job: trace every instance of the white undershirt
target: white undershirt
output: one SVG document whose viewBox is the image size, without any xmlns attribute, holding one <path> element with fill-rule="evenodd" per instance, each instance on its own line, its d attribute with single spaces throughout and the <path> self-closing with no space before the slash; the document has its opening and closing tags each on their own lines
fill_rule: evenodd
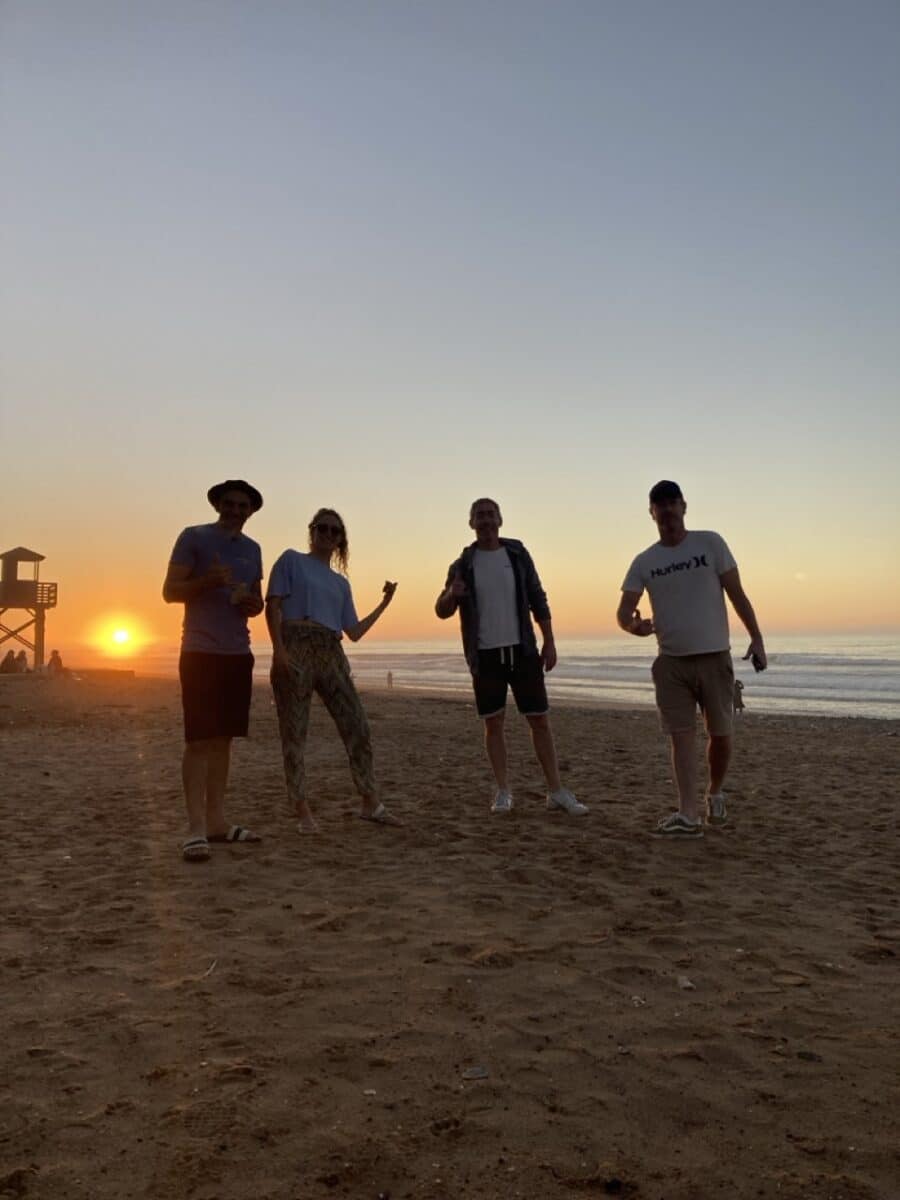
<svg viewBox="0 0 900 1200">
<path fill-rule="evenodd" d="M 477 609 L 479 621 L 478 640 L 479 649 L 490 649 L 518 644 L 520 640 L 514 568 L 506 549 L 502 546 L 494 551 L 475 550 L 473 561 Z"/>
</svg>

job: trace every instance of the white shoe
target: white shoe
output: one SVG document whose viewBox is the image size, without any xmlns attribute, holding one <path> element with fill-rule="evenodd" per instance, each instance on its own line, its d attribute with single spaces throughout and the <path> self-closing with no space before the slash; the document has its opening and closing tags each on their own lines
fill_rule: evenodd
<svg viewBox="0 0 900 1200">
<path fill-rule="evenodd" d="M 547 808 L 551 810 L 562 809 L 570 815 L 579 816 L 588 814 L 589 810 L 587 806 L 577 800 L 573 793 L 564 787 L 559 790 L 548 794 L 547 799 Z"/>
<path fill-rule="evenodd" d="M 491 813 L 498 814 L 507 814 L 511 812 L 513 807 L 513 801 L 511 793 L 508 790 L 502 789 L 497 791 L 496 795 L 490 809 Z"/>
<path fill-rule="evenodd" d="M 721 825 L 727 822 L 727 813 L 724 793 L 720 792 L 715 794 L 708 794 L 706 802 L 706 816 L 707 824 L 714 825 Z"/>
<path fill-rule="evenodd" d="M 671 838 L 700 838 L 704 835 L 703 824 L 699 818 L 690 818 L 679 812 L 672 812 L 666 817 L 661 819 L 657 824 L 655 833 Z"/>
</svg>

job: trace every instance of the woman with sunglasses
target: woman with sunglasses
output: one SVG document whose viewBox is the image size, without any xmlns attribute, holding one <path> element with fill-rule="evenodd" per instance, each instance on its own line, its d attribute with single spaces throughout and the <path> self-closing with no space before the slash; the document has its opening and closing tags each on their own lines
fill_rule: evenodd
<svg viewBox="0 0 900 1200">
<path fill-rule="evenodd" d="M 318 829 L 306 796 L 304 754 L 313 692 L 318 693 L 336 724 L 347 751 L 353 780 L 361 799 L 361 818 L 383 824 L 400 824 L 377 798 L 368 721 L 350 675 L 349 665 L 340 643 L 343 632 L 355 643 L 376 623 L 392 600 L 397 583 L 385 581 L 382 600 L 368 616 L 358 619 L 346 573 L 349 553 L 345 524 L 336 511 L 325 508 L 318 510 L 309 525 L 309 553 L 287 549 L 273 565 L 266 596 L 266 619 L 273 645 L 271 678 L 277 707 L 288 793 L 299 819 L 298 832 L 313 832 Z M 336 559 L 339 572 L 330 567 Z"/>
</svg>

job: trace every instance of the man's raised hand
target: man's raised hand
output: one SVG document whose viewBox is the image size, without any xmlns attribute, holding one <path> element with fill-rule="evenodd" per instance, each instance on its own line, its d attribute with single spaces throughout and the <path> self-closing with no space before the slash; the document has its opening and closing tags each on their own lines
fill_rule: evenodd
<svg viewBox="0 0 900 1200">
<path fill-rule="evenodd" d="M 264 610 L 264 602 L 260 596 L 250 593 L 239 600 L 236 606 L 238 610 L 243 616 L 250 617 L 258 616 Z"/>
<path fill-rule="evenodd" d="M 629 631 L 636 636 L 643 637 L 650 636 L 654 631 L 653 623 L 651 619 L 641 619 L 640 609 L 635 608 L 631 623 L 629 627 Z"/>
<path fill-rule="evenodd" d="M 449 594 L 454 600 L 458 601 L 462 598 L 468 595 L 468 590 L 465 582 L 460 572 L 457 571 L 454 576 L 448 589 Z"/>
<path fill-rule="evenodd" d="M 207 587 L 211 589 L 229 585 L 231 581 L 231 569 L 228 565 L 223 564 L 218 553 L 214 553 L 212 564 L 211 564 L 203 578 Z"/>
</svg>

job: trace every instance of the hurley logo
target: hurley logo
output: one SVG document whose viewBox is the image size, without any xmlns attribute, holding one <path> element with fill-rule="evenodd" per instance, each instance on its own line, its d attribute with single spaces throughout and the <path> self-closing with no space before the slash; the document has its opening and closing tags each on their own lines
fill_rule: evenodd
<svg viewBox="0 0 900 1200">
<path fill-rule="evenodd" d="M 705 554 L 692 556 L 690 559 L 680 562 L 671 564 L 664 568 L 654 568 L 651 572 L 651 578 L 662 577 L 678 571 L 689 570 L 695 568 L 708 566 Z"/>
</svg>

